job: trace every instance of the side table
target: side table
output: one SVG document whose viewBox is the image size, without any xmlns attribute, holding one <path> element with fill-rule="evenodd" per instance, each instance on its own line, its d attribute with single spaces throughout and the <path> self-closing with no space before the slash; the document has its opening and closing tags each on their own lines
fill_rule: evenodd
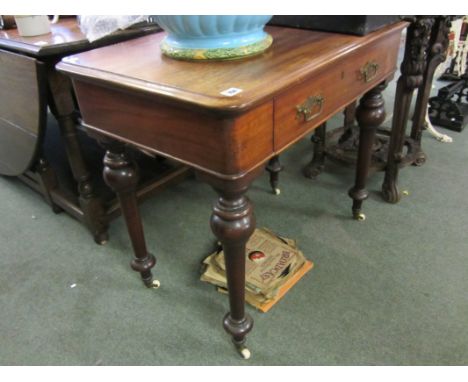
<svg viewBox="0 0 468 382">
<path fill-rule="evenodd" d="M 253 320 L 244 310 L 245 284 L 245 245 L 255 227 L 253 205 L 246 196 L 250 184 L 262 171 L 266 162 L 308 134 L 338 111 L 364 94 L 357 111 L 357 118 L 362 130 L 355 184 L 350 190 L 354 215 L 361 214 L 362 203 L 369 196 L 365 186 L 375 130 L 385 118 L 384 102 L 381 93 L 395 70 L 401 32 L 408 24 L 401 22 L 362 37 L 278 27 L 267 27 L 274 40 L 272 46 L 262 54 L 239 61 L 201 62 L 185 62 L 163 57 L 158 47 L 166 33 L 159 33 L 66 58 L 57 66 L 58 70 L 69 75 L 72 79 L 86 129 L 91 132 L 171 158 L 195 168 L 200 179 L 210 184 L 219 195 L 213 207 L 211 219 L 212 231 L 224 247 L 230 308 L 222 323 L 242 356 L 248 358 L 250 354 L 245 345 L 246 334 L 252 329 Z M 111 146 L 104 159 L 106 165 L 104 176 L 117 192 L 124 191 L 126 200 L 132 199 L 132 185 L 127 176 L 133 169 L 120 146 L 116 149 Z M 134 245 L 136 258 L 142 266 L 153 261 L 140 252 L 140 242 Z M 376 63 L 379 69 L 366 76 L 361 73 Z M 136 217 L 135 204 L 129 202 L 128 216 Z M 130 230 L 132 220 L 126 220 Z M 226 92 L 234 87 L 237 92 Z"/>
</svg>

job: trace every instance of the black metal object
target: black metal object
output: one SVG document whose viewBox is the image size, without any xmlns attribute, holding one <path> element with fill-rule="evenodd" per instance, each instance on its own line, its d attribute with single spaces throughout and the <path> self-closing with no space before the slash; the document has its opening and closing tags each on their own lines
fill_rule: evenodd
<svg viewBox="0 0 468 382">
<path fill-rule="evenodd" d="M 275 15 L 268 24 L 290 27 L 318 30 L 329 32 L 349 34 L 364 36 L 369 33 L 387 25 L 392 24 L 401 20 L 401 16 L 391 15 L 313 15 L 309 16 L 303 15 Z"/>
<path fill-rule="evenodd" d="M 432 124 L 450 129 L 458 132 L 462 131 L 468 122 L 468 74 L 465 74 L 460 81 L 455 82 L 444 87 L 439 90 L 437 96 L 433 97 L 429 99 L 429 117 Z"/>
</svg>

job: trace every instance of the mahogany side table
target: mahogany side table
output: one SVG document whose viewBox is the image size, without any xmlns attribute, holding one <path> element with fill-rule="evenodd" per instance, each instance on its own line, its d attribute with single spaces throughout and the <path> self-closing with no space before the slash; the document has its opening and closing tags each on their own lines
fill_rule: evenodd
<svg viewBox="0 0 468 382">
<path fill-rule="evenodd" d="M 68 77 L 56 71 L 55 66 L 64 56 L 108 45 L 157 32 L 161 29 L 153 24 L 147 24 L 117 32 L 94 42 L 90 43 L 80 29 L 75 17 L 67 17 L 52 25 L 50 34 L 31 37 L 21 37 L 16 29 L 0 30 L 0 175 L 17 177 L 29 186 L 42 194 L 55 212 L 65 211 L 86 225 L 97 243 L 105 243 L 108 238 L 107 228 L 109 220 L 119 215 L 119 208 L 114 196 L 110 195 L 103 196 L 101 190 L 96 190 L 96 179 L 92 178 L 92 169 L 79 139 L 78 123 L 78 115 L 71 82 Z M 66 156 L 61 163 L 48 163 L 45 152 L 47 120 L 47 107 L 57 119 L 61 137 L 57 140 L 60 149 L 65 148 Z M 162 183 L 162 177 L 150 185 L 146 183 L 140 194 L 146 196 Z M 166 180 L 175 180 L 183 175 L 185 171 L 181 168 L 167 175 Z M 65 171 L 59 172 L 57 167 L 65 167 L 71 170 L 73 179 L 64 176 Z"/>
<path fill-rule="evenodd" d="M 199 62 L 178 61 L 162 55 L 158 46 L 165 34 L 160 33 L 65 58 L 56 68 L 72 78 L 85 126 L 92 134 L 99 134 L 176 160 L 195 168 L 200 178 L 212 185 L 219 195 L 212 212 L 211 228 L 225 250 L 230 309 L 222 322 L 240 353 L 247 358 L 250 354 L 245 345 L 246 334 L 252 329 L 253 320 L 244 310 L 245 276 L 245 244 L 255 228 L 253 206 L 245 194 L 249 185 L 262 172 L 266 161 L 283 151 L 320 125 L 332 115 L 364 94 L 357 111 L 357 118 L 361 128 L 361 136 L 355 185 L 350 190 L 355 215 L 361 213 L 362 202 L 368 195 L 365 186 L 374 134 L 385 115 L 382 93 L 388 79 L 395 71 L 401 32 L 408 24 L 401 22 L 362 37 L 278 27 L 267 27 L 274 40 L 272 47 L 262 54 L 239 61 Z M 139 218 L 132 195 L 132 168 L 122 147 L 116 148 L 110 146 L 105 158 L 104 176 L 126 202 L 128 227 Z M 142 267 L 153 260 L 145 252 L 144 243 L 134 245 L 136 258 Z M 142 241 L 143 235 L 135 235 Z"/>
</svg>

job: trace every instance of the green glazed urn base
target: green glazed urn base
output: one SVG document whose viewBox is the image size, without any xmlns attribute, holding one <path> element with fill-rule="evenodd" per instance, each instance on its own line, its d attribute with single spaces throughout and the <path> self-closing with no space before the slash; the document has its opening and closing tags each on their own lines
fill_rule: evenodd
<svg viewBox="0 0 468 382">
<path fill-rule="evenodd" d="M 265 38 L 265 39 L 249 45 L 232 48 L 199 49 L 190 49 L 174 48 L 167 43 L 165 38 L 161 43 L 161 49 L 164 54 L 172 58 L 182 60 L 200 61 L 203 60 L 229 60 L 238 59 L 262 53 L 264 51 L 272 44 L 273 39 L 268 33 Z"/>
</svg>

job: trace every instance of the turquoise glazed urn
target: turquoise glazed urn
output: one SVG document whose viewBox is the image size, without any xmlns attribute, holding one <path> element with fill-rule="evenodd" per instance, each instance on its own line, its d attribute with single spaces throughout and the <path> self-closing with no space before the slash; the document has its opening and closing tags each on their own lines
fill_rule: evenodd
<svg viewBox="0 0 468 382">
<path fill-rule="evenodd" d="M 262 29 L 272 16 L 254 15 L 204 15 L 200 16 L 192 15 L 164 15 L 155 17 L 156 22 L 168 33 L 161 44 L 162 52 L 166 55 L 177 59 L 190 60 L 217 60 L 236 59 L 260 53 L 267 49 L 272 44 L 272 37 Z"/>
</svg>

